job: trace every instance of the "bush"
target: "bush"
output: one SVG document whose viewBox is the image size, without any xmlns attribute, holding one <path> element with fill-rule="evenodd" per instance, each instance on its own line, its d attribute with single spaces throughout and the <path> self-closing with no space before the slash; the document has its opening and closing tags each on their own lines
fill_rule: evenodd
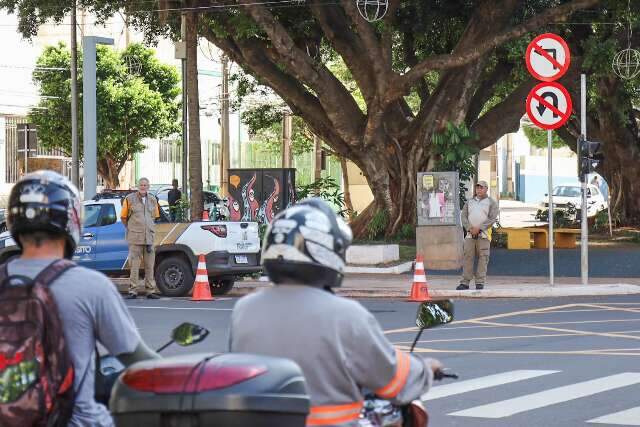
<svg viewBox="0 0 640 427">
<path fill-rule="evenodd" d="M 384 236 L 384 234 L 389 222 L 389 217 L 386 211 L 382 210 L 378 210 L 375 214 L 367 226 L 367 236 L 369 240 L 376 240 Z"/>
<path fill-rule="evenodd" d="M 577 212 L 575 206 L 569 204 L 566 209 L 554 209 L 554 227 L 559 228 L 565 228 L 573 226 L 576 224 L 576 214 Z M 535 219 L 542 222 L 549 222 L 549 209 L 539 209 L 536 214 Z"/>
<path fill-rule="evenodd" d="M 311 197 L 317 197 L 321 198 L 338 209 L 338 214 L 345 218 L 349 217 L 351 215 L 345 207 L 344 196 L 339 184 L 331 177 L 327 177 L 325 178 L 321 178 L 307 185 L 301 185 L 296 188 L 296 200 L 299 201 Z"/>
<path fill-rule="evenodd" d="M 406 241 L 415 240 L 416 237 L 415 228 L 412 224 L 403 224 L 398 231 L 394 237 L 394 240 L 399 241 Z"/>
<path fill-rule="evenodd" d="M 609 231 L 609 221 L 608 210 L 605 209 L 597 213 L 596 217 L 595 218 L 594 226 L 595 230 L 600 231 Z"/>
</svg>

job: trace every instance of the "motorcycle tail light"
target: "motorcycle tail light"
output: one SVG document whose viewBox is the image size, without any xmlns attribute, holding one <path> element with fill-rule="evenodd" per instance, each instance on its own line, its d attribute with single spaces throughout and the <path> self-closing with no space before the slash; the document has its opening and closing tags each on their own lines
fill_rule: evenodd
<svg viewBox="0 0 640 427">
<path fill-rule="evenodd" d="M 222 389 L 249 380 L 265 373 L 267 369 L 262 366 L 240 366 L 226 365 L 209 361 L 201 364 L 173 365 L 151 368 L 129 369 L 124 375 L 121 381 L 129 387 L 139 391 L 150 392 L 158 394 L 183 393 L 194 393 Z"/>
<path fill-rule="evenodd" d="M 221 238 L 226 238 L 227 236 L 227 229 L 226 225 L 204 225 L 206 226 L 201 226 L 202 229 L 210 232 Z"/>
</svg>

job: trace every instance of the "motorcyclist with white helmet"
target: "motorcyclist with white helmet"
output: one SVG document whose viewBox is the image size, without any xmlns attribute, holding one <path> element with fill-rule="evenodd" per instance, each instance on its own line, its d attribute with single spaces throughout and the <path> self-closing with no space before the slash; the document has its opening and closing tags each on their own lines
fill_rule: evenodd
<svg viewBox="0 0 640 427">
<path fill-rule="evenodd" d="M 230 333 L 230 350 L 234 352 L 247 352 L 292 359 L 300 365 L 305 376 L 312 405 L 306 424 L 312 426 L 355 426 L 363 405 L 363 388 L 372 391 L 378 396 L 398 404 L 406 404 L 422 395 L 432 384 L 434 372 L 443 368 L 438 360 L 420 358 L 395 349 L 385 336 L 374 316 L 356 301 L 336 296 L 330 289 L 341 286 L 346 251 L 352 240 L 351 230 L 323 200 L 307 199 L 283 211 L 275 217 L 266 234 L 263 245 L 262 260 L 265 272 L 276 286 L 255 293 L 240 299 L 233 310 Z"/>
</svg>

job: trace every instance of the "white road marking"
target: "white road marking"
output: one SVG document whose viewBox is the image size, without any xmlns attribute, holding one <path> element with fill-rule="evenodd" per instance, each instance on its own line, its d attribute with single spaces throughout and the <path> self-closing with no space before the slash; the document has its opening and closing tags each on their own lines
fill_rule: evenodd
<svg viewBox="0 0 640 427">
<path fill-rule="evenodd" d="M 507 417 L 516 414 L 564 402 L 635 384 L 640 383 L 640 373 L 623 373 L 564 386 L 493 403 L 479 406 L 449 414 L 455 416 L 486 418 L 494 419 Z"/>
<path fill-rule="evenodd" d="M 232 308 L 218 308 L 196 307 L 173 307 L 151 306 L 146 306 L 128 305 L 127 307 L 130 309 L 150 309 L 173 310 L 190 310 L 213 311 L 232 311 Z"/>
<path fill-rule="evenodd" d="M 427 401 L 464 393 L 472 391 L 479 390 L 529 379 L 560 372 L 553 370 L 516 370 L 463 381 L 455 382 L 449 384 L 433 387 L 429 392 L 420 397 L 423 401 Z"/>
<path fill-rule="evenodd" d="M 597 418 L 587 421 L 588 423 L 611 424 L 615 425 L 636 426 L 640 426 L 640 407 L 636 407 L 634 408 L 610 414 Z"/>
</svg>

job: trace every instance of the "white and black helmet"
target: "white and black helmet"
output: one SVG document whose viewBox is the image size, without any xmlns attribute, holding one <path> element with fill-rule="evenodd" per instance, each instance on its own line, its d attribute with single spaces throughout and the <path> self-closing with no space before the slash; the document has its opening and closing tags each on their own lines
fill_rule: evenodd
<svg viewBox="0 0 640 427">
<path fill-rule="evenodd" d="M 78 190 L 68 179 L 53 171 L 41 170 L 23 176 L 12 188 L 9 198 L 7 212 L 7 227 L 17 244 L 21 245 L 19 236 L 23 234 L 29 234 L 37 232 L 47 232 L 64 238 L 66 243 L 65 248 L 65 258 L 71 258 L 80 239 L 81 227 L 81 208 Z"/>
<path fill-rule="evenodd" d="M 274 284 L 298 284 L 321 287 L 339 287 L 342 281 L 347 247 L 352 243 L 352 233 L 350 228 L 322 199 L 314 198 L 305 200 L 280 212 L 274 219 L 268 229 L 263 242 L 262 261 L 265 272 Z"/>
</svg>

